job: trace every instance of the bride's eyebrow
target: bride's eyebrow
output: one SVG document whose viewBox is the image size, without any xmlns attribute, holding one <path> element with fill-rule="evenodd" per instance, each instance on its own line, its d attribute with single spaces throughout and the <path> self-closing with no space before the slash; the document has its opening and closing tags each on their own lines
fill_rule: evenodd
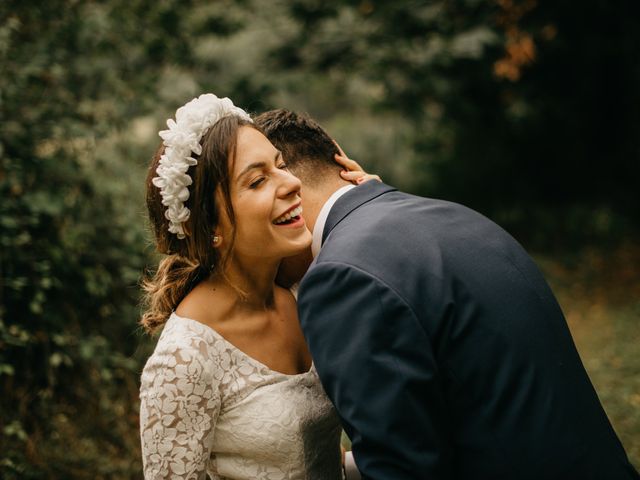
<svg viewBox="0 0 640 480">
<path fill-rule="evenodd" d="M 237 181 L 243 176 L 250 171 L 256 169 L 261 169 L 266 167 L 267 166 L 266 162 L 254 162 L 250 164 L 240 172 L 236 178 L 236 182 Z M 277 161 L 281 156 L 281 152 L 277 151 L 274 157 L 274 162 L 278 162 Z"/>
</svg>

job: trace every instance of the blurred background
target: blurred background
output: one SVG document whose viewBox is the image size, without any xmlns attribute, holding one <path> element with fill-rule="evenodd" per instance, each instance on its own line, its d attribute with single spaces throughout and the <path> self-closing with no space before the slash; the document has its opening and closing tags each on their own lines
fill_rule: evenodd
<svg viewBox="0 0 640 480">
<path fill-rule="evenodd" d="M 229 97 L 254 114 L 276 106 L 305 111 L 319 120 L 351 156 L 392 185 L 413 193 L 461 202 L 489 216 L 513 234 L 535 257 L 558 296 L 587 369 L 606 410 L 634 465 L 640 467 L 640 174 L 640 5 L 637 1 L 437 0 L 430 1 L 304 0 L 102 0 L 3 0 L 0 4 L 0 477 L 8 479 L 73 478 L 141 478 L 138 420 L 138 375 L 155 342 L 138 329 L 141 274 L 158 263 L 146 224 L 143 191 L 146 166 L 159 142 L 157 132 L 181 104 L 206 91 Z"/>
</svg>

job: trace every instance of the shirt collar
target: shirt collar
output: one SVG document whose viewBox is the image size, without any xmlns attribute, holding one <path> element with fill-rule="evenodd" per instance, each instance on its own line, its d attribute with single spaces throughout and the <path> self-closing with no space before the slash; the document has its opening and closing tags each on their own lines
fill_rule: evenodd
<svg viewBox="0 0 640 480">
<path fill-rule="evenodd" d="M 340 197 L 350 190 L 356 187 L 355 185 L 345 185 L 334 192 L 325 203 L 319 213 L 313 230 L 312 250 L 312 254 L 314 258 L 318 255 L 322 245 L 322 238 L 325 225 L 327 219 L 332 207 Z"/>
</svg>

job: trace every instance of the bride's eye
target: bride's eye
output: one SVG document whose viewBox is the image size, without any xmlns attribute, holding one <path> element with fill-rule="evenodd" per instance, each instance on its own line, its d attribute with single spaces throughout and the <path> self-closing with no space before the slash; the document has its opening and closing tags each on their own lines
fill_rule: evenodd
<svg viewBox="0 0 640 480">
<path fill-rule="evenodd" d="M 284 163 L 279 164 L 278 167 L 279 169 L 283 169 L 288 170 L 288 164 L 287 164 L 283 162 Z"/>
<path fill-rule="evenodd" d="M 264 177 L 259 177 L 250 183 L 249 187 L 253 189 L 257 188 L 265 179 Z"/>
</svg>

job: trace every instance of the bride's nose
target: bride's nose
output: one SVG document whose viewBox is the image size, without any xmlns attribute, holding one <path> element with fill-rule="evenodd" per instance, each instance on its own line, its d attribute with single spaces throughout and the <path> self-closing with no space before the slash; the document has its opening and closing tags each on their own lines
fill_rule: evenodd
<svg viewBox="0 0 640 480">
<path fill-rule="evenodd" d="M 297 194 L 301 191 L 301 183 L 300 179 L 292 174 L 286 170 L 282 170 L 281 182 L 278 193 L 282 198 Z"/>
</svg>

